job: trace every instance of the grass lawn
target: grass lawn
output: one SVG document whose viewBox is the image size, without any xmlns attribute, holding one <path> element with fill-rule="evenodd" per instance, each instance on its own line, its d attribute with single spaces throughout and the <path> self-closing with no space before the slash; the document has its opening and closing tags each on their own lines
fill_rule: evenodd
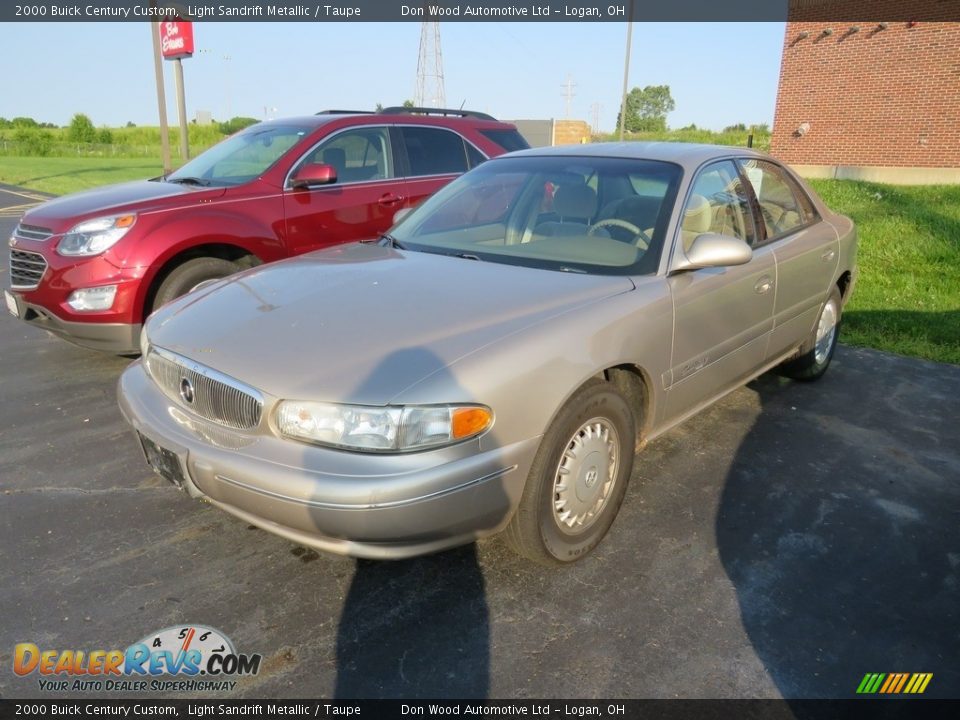
<svg viewBox="0 0 960 720">
<path fill-rule="evenodd" d="M 960 365 L 960 186 L 894 186 L 852 181 L 816 180 L 811 183 L 830 207 L 851 217 L 858 226 L 860 276 L 856 290 L 845 312 L 841 340 L 845 343 Z"/>
<path fill-rule="evenodd" d="M 849 344 L 874 348 L 937 361 L 960 364 L 960 186 L 931 186 L 911 187 L 838 180 L 814 180 L 812 184 L 830 207 L 853 218 L 858 225 L 860 244 L 860 276 L 856 291 L 845 312 L 842 340 Z M 61 195 L 105 184 L 156 176 L 161 172 L 159 160 L 19 157 L 0 157 L 0 181 Z"/>
<path fill-rule="evenodd" d="M 104 159 L 77 157 L 64 158 L 56 157 L 18 157 L 2 156 L 0 160 L 0 182 L 60 195 L 79 191 L 102 185 L 153 177 L 162 174 L 161 160 L 119 158 L 108 158 Z"/>
</svg>

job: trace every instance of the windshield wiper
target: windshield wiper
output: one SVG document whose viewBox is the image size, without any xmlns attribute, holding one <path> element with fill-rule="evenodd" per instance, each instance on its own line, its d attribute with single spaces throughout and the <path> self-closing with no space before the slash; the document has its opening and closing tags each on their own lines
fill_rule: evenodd
<svg viewBox="0 0 960 720">
<path fill-rule="evenodd" d="M 399 241 L 392 235 L 388 233 L 383 233 L 380 237 L 380 241 L 386 241 L 386 247 L 391 247 L 402 250 L 407 250 L 406 246 Z"/>
<path fill-rule="evenodd" d="M 186 176 L 188 177 L 172 178 L 167 178 L 167 182 L 181 184 L 204 186 L 208 186 L 212 183 L 208 179 Z"/>
<path fill-rule="evenodd" d="M 450 256 L 465 259 L 477 261 L 481 261 L 481 258 L 479 256 L 469 253 L 451 253 Z"/>
</svg>

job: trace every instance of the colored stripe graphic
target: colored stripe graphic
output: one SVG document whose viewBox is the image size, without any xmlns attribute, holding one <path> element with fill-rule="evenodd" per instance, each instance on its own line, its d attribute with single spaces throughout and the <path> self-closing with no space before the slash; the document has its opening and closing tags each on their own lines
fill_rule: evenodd
<svg viewBox="0 0 960 720">
<path fill-rule="evenodd" d="M 923 694 L 933 677 L 933 673 L 866 673 L 856 689 L 856 694 Z"/>
</svg>

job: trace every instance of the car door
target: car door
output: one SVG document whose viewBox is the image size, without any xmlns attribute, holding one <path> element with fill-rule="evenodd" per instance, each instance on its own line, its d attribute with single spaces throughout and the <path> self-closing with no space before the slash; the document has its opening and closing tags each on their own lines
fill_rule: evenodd
<svg viewBox="0 0 960 720">
<path fill-rule="evenodd" d="M 405 162 L 404 174 L 407 179 L 405 207 L 414 207 L 462 173 L 483 161 L 485 157 L 459 134 L 446 128 L 411 125 L 397 125 L 394 133 L 403 151 Z"/>
<path fill-rule="evenodd" d="M 776 278 L 775 258 L 771 249 L 756 248 L 751 260 L 743 265 L 685 271 L 670 274 L 667 279 L 674 306 L 674 332 L 670 371 L 664 380 L 667 387 L 666 415 L 672 420 L 687 415 L 743 381 L 763 365 L 772 326 Z M 673 259 L 681 258 L 698 234 L 715 233 L 735 236 L 753 246 L 757 236 L 750 200 L 733 160 L 724 160 L 706 166 L 700 170 L 685 201 L 674 249 Z"/>
<path fill-rule="evenodd" d="M 404 181 L 396 171 L 389 130 L 385 127 L 364 126 L 344 129 L 328 137 L 313 147 L 293 166 L 284 191 L 286 240 L 290 254 L 298 254 L 340 243 L 376 238 L 393 224 L 393 216 L 405 201 Z M 290 179 L 305 163 L 325 163 L 333 166 L 337 174 L 336 182 L 318 187 L 299 189 L 292 187 Z"/>
<path fill-rule="evenodd" d="M 768 353 L 771 358 L 777 357 L 809 336 L 833 280 L 839 260 L 839 240 L 833 227 L 821 220 L 811 200 L 787 171 L 776 163 L 757 159 L 742 159 L 740 163 L 760 211 L 764 241 L 773 251 L 777 265 L 777 290 L 775 294 L 774 321 Z"/>
</svg>

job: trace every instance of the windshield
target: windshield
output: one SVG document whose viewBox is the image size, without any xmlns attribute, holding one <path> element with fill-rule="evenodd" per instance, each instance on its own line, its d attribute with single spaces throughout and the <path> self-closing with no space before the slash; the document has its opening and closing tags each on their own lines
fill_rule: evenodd
<svg viewBox="0 0 960 720">
<path fill-rule="evenodd" d="M 573 272 L 604 274 L 655 274 L 682 170 L 671 163 L 633 159 L 553 156 L 505 158 L 489 161 L 451 183 L 415 210 L 391 231 L 390 240 L 409 250 L 447 254 L 474 259 Z"/>
<path fill-rule="evenodd" d="M 306 136 L 310 129 L 305 127 L 260 124 L 251 127 L 226 139 L 193 159 L 165 178 L 169 182 L 189 182 L 204 185 L 218 186 L 237 185 L 247 182 L 261 175 L 290 149 Z"/>
</svg>

